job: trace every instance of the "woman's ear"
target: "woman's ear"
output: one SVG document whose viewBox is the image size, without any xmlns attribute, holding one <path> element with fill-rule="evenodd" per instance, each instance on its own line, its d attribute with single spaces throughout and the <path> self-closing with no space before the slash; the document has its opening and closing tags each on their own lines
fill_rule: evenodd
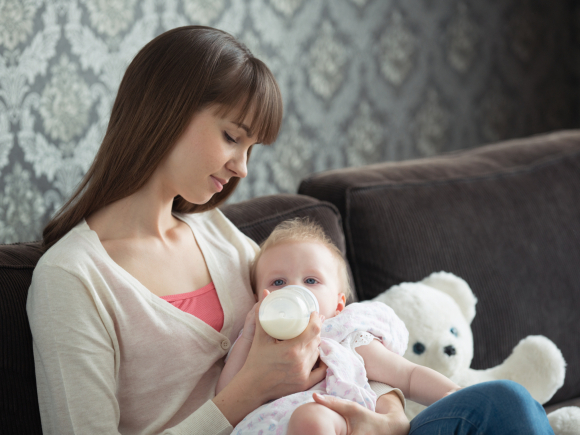
<svg viewBox="0 0 580 435">
<path fill-rule="evenodd" d="M 341 312 L 342 312 L 345 307 L 346 303 L 346 299 L 344 293 L 339 293 L 338 296 L 338 301 L 335 315 L 337 315 Z"/>
</svg>

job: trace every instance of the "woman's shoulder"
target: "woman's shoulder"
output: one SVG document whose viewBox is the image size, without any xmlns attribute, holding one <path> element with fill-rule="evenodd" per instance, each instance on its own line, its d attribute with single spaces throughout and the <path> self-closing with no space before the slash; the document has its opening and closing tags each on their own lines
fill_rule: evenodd
<svg viewBox="0 0 580 435">
<path fill-rule="evenodd" d="M 98 247 L 93 239 L 96 235 L 90 229 L 84 220 L 73 228 L 43 254 L 34 271 L 57 267 L 67 270 L 80 266 L 88 260 L 94 261 L 94 255 L 99 253 Z"/>
<path fill-rule="evenodd" d="M 178 213 L 173 213 L 178 217 L 191 225 L 203 230 L 203 234 L 207 237 L 212 239 L 219 240 L 223 239 L 232 242 L 237 240 L 254 245 L 256 243 L 249 238 L 235 225 L 217 208 L 199 213 L 184 214 Z"/>
<path fill-rule="evenodd" d="M 184 213 L 172 212 L 175 216 L 191 224 L 195 224 L 199 226 L 213 226 L 228 227 L 234 224 L 217 208 L 205 211 L 194 213 Z"/>
<path fill-rule="evenodd" d="M 200 213 L 186 214 L 174 213 L 174 215 L 190 225 L 193 230 L 197 240 L 210 250 L 217 255 L 234 258 L 238 258 L 241 264 L 251 261 L 259 250 L 259 247 L 256 242 L 247 236 L 234 225 L 218 208 Z"/>
</svg>

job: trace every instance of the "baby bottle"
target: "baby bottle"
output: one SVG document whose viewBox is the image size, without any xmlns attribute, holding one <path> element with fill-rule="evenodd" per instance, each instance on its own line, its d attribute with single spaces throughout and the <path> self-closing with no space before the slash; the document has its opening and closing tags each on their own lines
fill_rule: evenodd
<svg viewBox="0 0 580 435">
<path fill-rule="evenodd" d="M 273 292 L 266 296 L 262 302 L 259 311 L 259 320 L 265 332 L 274 338 L 281 340 L 291 339 L 301 334 L 306 328 L 308 324 L 311 312 L 320 310 L 317 299 L 311 291 L 304 287 L 295 285 L 289 285 Z"/>
</svg>

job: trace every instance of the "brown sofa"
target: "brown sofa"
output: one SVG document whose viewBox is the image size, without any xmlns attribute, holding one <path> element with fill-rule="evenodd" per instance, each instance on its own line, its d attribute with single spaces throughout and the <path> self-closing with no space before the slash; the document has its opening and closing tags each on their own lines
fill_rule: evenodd
<svg viewBox="0 0 580 435">
<path fill-rule="evenodd" d="M 265 238 L 278 222 L 294 216 L 308 216 L 321 223 L 336 244 L 345 252 L 350 264 L 354 286 L 359 299 L 370 299 L 390 286 L 405 281 L 417 281 L 434 271 L 446 270 L 466 279 L 479 299 L 476 317 L 472 325 L 475 343 L 473 368 L 487 368 L 502 362 L 521 338 L 533 334 L 546 335 L 560 348 L 568 364 L 565 384 L 547 405 L 550 410 L 569 404 L 580 405 L 580 242 L 580 131 L 565 131 L 501 143 L 432 158 L 338 170 L 313 175 L 302 182 L 298 195 L 275 195 L 224 206 L 223 211 L 242 231 L 258 242 Z M 30 332 L 25 311 L 26 297 L 33 270 L 41 254 L 38 242 L 0 246 L 0 434 L 41 434 Z"/>
</svg>

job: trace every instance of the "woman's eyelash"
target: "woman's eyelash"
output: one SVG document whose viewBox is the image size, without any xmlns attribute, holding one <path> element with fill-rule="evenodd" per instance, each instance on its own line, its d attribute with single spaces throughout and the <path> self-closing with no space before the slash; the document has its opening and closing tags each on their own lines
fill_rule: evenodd
<svg viewBox="0 0 580 435">
<path fill-rule="evenodd" d="M 226 138 L 229 142 L 237 143 L 237 141 L 230 136 L 227 132 L 224 132 L 224 134 Z"/>
</svg>

